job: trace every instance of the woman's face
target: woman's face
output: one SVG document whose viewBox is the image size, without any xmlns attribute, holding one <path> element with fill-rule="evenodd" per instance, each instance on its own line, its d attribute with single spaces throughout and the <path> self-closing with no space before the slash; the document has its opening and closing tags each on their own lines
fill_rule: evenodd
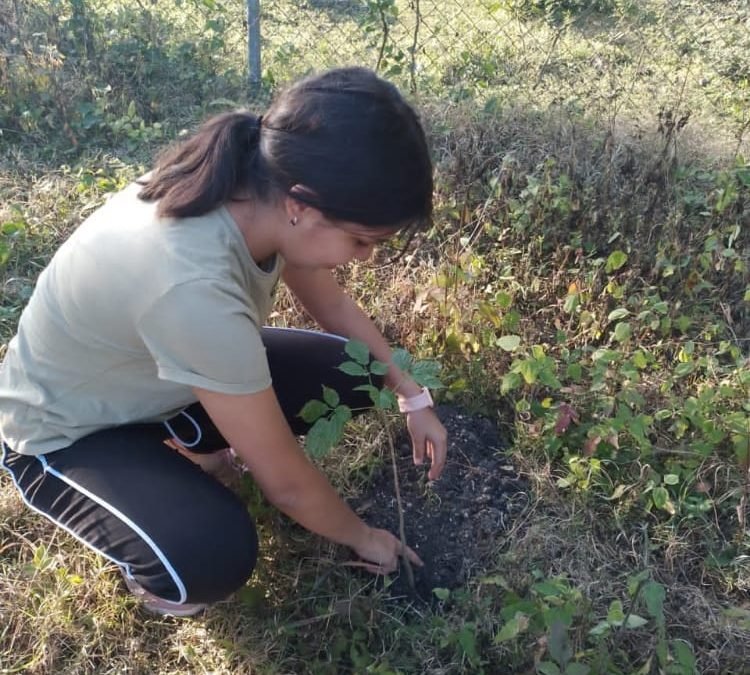
<svg viewBox="0 0 750 675">
<path fill-rule="evenodd" d="M 325 217 L 318 210 L 308 208 L 298 219 L 297 225 L 291 225 L 281 254 L 289 264 L 304 267 L 332 269 L 356 260 L 364 261 L 370 258 L 376 245 L 392 237 L 400 229 L 396 227 L 371 227 L 345 221 L 333 221 Z"/>
</svg>

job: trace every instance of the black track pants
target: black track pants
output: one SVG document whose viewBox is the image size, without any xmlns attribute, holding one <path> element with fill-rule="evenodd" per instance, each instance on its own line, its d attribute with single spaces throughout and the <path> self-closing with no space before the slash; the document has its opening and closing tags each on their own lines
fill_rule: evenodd
<svg viewBox="0 0 750 675">
<path fill-rule="evenodd" d="M 220 600 L 245 583 L 255 565 L 258 547 L 255 526 L 244 504 L 225 486 L 163 442 L 174 436 L 193 452 L 211 453 L 228 446 L 199 404 L 195 404 L 165 423 L 127 425 L 96 432 L 59 451 L 35 456 L 17 454 L 4 444 L 2 466 L 9 472 L 25 503 L 119 566 L 125 574 L 155 595 L 177 602 L 210 602 Z M 263 328 L 263 334 L 275 392 L 294 432 L 301 435 L 308 429 L 297 414 L 308 399 L 320 398 L 324 384 L 337 390 L 344 403 L 361 410 L 370 406 L 368 394 L 351 390 L 363 381 L 346 375 L 335 368 L 345 359 L 343 338 L 307 330 Z"/>
</svg>

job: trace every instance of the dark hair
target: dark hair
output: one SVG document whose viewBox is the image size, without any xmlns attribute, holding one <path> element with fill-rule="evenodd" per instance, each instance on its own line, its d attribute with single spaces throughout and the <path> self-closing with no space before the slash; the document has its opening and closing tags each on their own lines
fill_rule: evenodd
<svg viewBox="0 0 750 675">
<path fill-rule="evenodd" d="M 428 222 L 432 211 L 432 167 L 424 132 L 416 113 L 395 87 L 365 68 L 341 68 L 303 79 L 280 94 L 262 118 L 245 111 L 221 114 L 209 120 L 190 138 L 161 155 L 151 176 L 147 179 L 139 196 L 146 201 L 159 200 L 158 211 L 162 216 L 189 217 L 205 214 L 244 191 L 257 198 L 266 199 L 275 191 L 288 194 L 322 211 L 328 218 L 372 226 L 413 226 Z"/>
</svg>

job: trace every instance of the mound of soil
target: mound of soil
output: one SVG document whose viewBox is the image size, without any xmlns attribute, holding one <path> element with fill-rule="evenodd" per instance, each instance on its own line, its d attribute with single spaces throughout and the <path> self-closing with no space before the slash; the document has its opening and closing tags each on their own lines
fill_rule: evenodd
<svg viewBox="0 0 750 675">
<path fill-rule="evenodd" d="M 449 406 L 440 406 L 435 410 L 449 433 L 447 464 L 439 480 L 430 483 L 427 478 L 427 467 L 414 467 L 410 442 L 406 435 L 396 440 L 397 462 L 407 542 L 425 562 L 424 568 L 414 568 L 417 595 L 426 601 L 433 597 L 433 588 L 453 588 L 463 585 L 469 577 L 482 571 L 491 552 L 527 503 L 527 488 L 503 451 L 504 443 L 496 426 L 486 418 L 471 415 Z M 398 511 L 391 465 L 389 461 L 374 479 L 368 491 L 351 505 L 369 524 L 398 533 Z M 404 567 L 389 589 L 392 594 L 412 596 Z"/>
</svg>

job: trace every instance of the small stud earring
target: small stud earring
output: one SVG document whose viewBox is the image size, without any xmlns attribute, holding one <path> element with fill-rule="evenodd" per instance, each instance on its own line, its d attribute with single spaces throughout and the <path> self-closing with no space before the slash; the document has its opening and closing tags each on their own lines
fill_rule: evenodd
<svg viewBox="0 0 750 675">
<path fill-rule="evenodd" d="M 295 216 L 290 219 L 290 223 L 292 226 L 296 226 L 298 223 L 298 218 L 299 217 Z"/>
</svg>

